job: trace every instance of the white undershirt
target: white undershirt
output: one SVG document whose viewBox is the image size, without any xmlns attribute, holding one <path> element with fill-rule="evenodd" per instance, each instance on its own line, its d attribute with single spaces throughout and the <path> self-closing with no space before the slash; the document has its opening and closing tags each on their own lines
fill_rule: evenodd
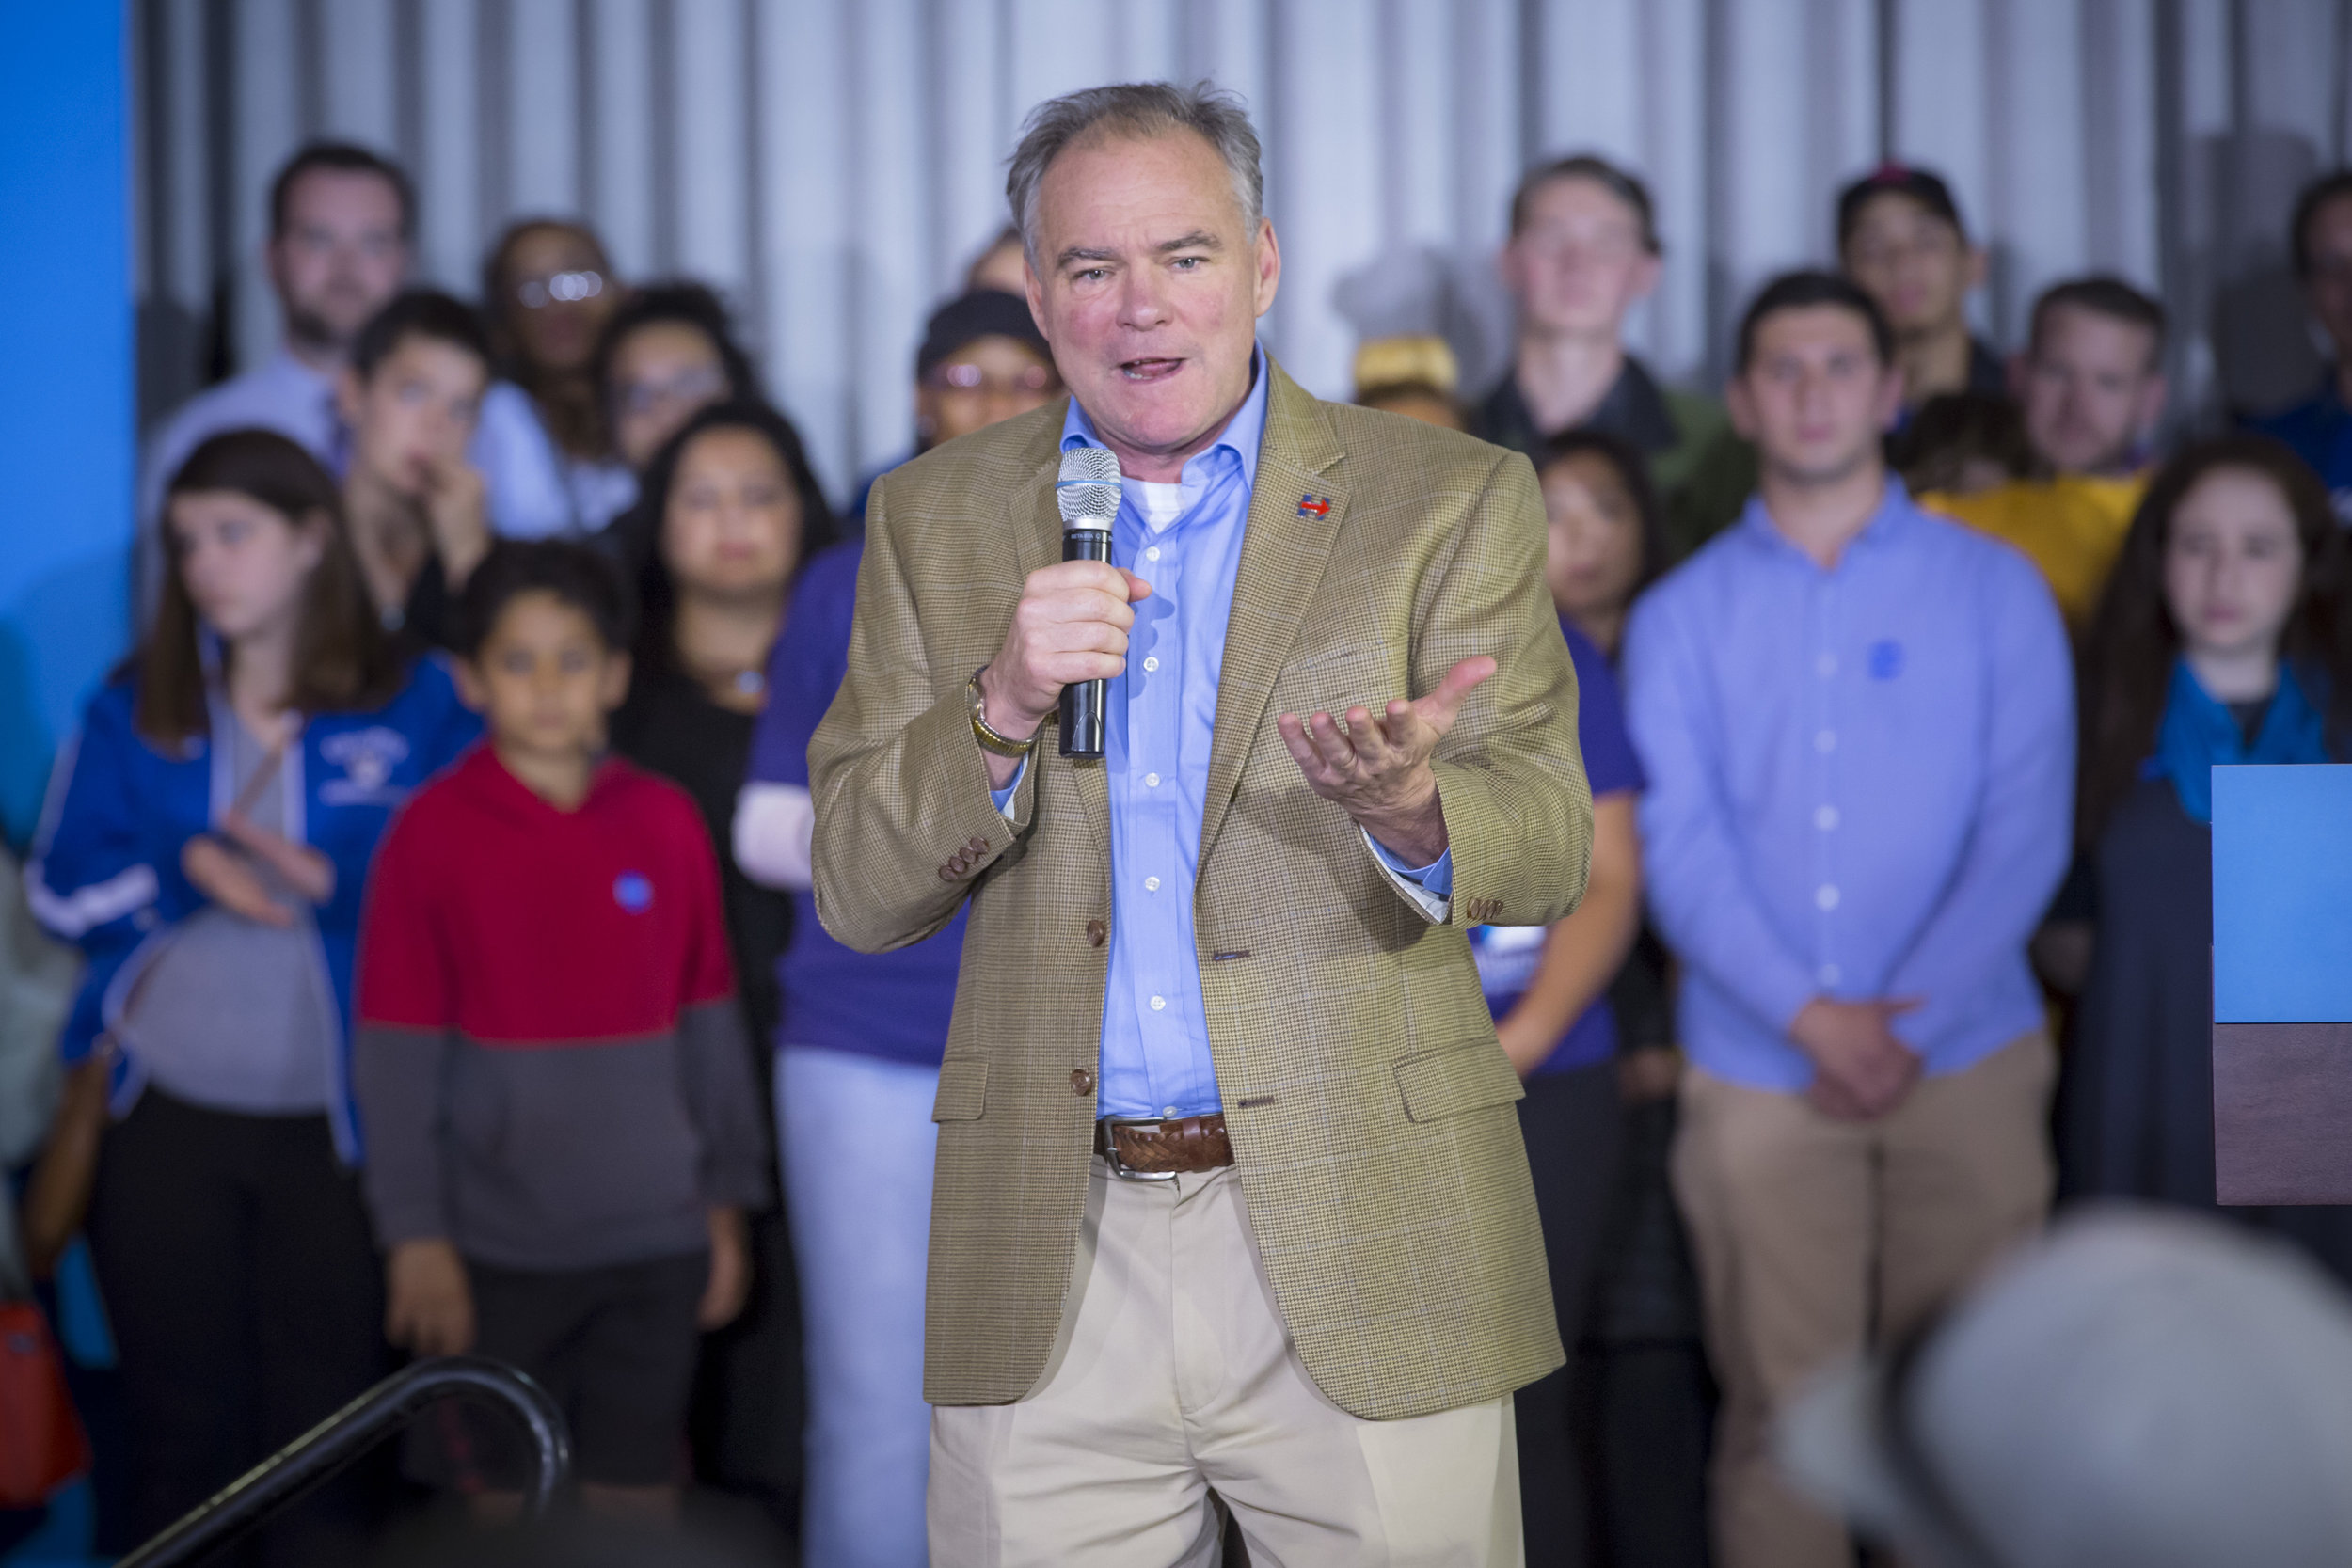
<svg viewBox="0 0 2352 1568">
<path fill-rule="evenodd" d="M 1183 515 L 1187 505 L 1185 487 L 1182 483 L 1168 483 L 1128 479 L 1122 482 L 1126 493 L 1136 508 L 1150 532 L 1157 535 Z"/>
</svg>

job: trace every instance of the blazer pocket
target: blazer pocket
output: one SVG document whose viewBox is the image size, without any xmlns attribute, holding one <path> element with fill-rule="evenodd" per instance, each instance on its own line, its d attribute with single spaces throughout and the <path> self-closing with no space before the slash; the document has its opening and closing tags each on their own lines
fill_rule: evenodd
<svg viewBox="0 0 2352 1568">
<path fill-rule="evenodd" d="M 1494 1041 L 1484 1039 L 1407 1056 L 1396 1062 L 1393 1069 L 1407 1118 L 1414 1123 L 1427 1123 L 1478 1109 L 1512 1103 L 1524 1097 L 1524 1087 L 1507 1057 Z"/>
<path fill-rule="evenodd" d="M 977 1120 L 983 1115 L 989 1065 L 985 1059 L 951 1056 L 943 1060 L 932 1117 L 934 1122 Z"/>
</svg>

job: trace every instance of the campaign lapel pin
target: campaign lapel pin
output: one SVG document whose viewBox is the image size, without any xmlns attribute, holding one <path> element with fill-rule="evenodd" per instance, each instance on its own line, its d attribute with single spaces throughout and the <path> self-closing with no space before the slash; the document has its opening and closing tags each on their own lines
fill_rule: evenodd
<svg viewBox="0 0 2352 1568">
<path fill-rule="evenodd" d="M 1320 518 L 1327 516 L 1332 505 L 1329 497 L 1302 496 L 1296 513 L 1302 516 Z"/>
</svg>

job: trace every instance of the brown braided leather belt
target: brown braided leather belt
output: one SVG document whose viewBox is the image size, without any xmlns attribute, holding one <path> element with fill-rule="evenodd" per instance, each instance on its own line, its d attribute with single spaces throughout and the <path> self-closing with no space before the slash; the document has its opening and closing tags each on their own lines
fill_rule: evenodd
<svg viewBox="0 0 2352 1568">
<path fill-rule="evenodd" d="M 1102 1118 L 1096 1122 L 1095 1152 L 1107 1162 L 1116 1175 L 1132 1180 L 1166 1180 L 1181 1174 L 1204 1172 L 1234 1164 L 1224 1117 L 1219 1113 L 1168 1120 L 1135 1120 L 1114 1117 Z"/>
</svg>

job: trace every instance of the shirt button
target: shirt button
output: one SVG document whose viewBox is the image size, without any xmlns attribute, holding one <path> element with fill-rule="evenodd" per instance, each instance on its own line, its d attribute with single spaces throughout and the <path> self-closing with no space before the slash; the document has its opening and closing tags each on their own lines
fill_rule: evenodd
<svg viewBox="0 0 2352 1568">
<path fill-rule="evenodd" d="M 1171 1105 L 1164 1107 L 1162 1115 L 1164 1119 L 1175 1119 L 1178 1115 L 1177 1107 Z"/>
<path fill-rule="evenodd" d="M 1836 807 L 1829 804 L 1824 804 L 1817 808 L 1813 820 L 1818 830 L 1824 832 L 1834 831 L 1839 826 L 1840 815 Z"/>
<path fill-rule="evenodd" d="M 1146 672 L 1155 672 L 1159 666 L 1159 662 L 1155 657 L 1147 657 L 1143 661 L 1143 667 Z"/>
<path fill-rule="evenodd" d="M 1164 1010 L 1167 1005 L 1164 997 L 1156 995 L 1150 997 L 1150 1007 L 1155 1011 Z"/>
<path fill-rule="evenodd" d="M 1145 781 L 1147 787 L 1157 787 L 1160 783 L 1160 776 L 1155 772 L 1146 774 Z"/>
<path fill-rule="evenodd" d="M 1817 972 L 1819 983 L 1825 987 L 1834 987 L 1841 980 L 1841 969 L 1836 963 L 1823 963 Z"/>
<path fill-rule="evenodd" d="M 1101 919 L 1090 919 L 1086 924 L 1084 929 L 1089 946 L 1102 947 L 1106 940 L 1106 926 Z"/>
<path fill-rule="evenodd" d="M 1147 548 L 1144 553 L 1145 559 L 1150 562 L 1157 562 L 1161 557 L 1162 552 L 1159 546 L 1154 546 Z"/>
<path fill-rule="evenodd" d="M 1816 751 L 1824 754 L 1835 751 L 1836 743 L 1836 735 L 1834 730 L 1824 729 L 1817 732 L 1814 740 Z"/>
<path fill-rule="evenodd" d="M 1069 1081 L 1074 1096 L 1082 1099 L 1090 1096 L 1094 1089 L 1095 1076 L 1091 1070 L 1083 1068 L 1073 1069 Z"/>
<path fill-rule="evenodd" d="M 1161 884 L 1157 877 L 1146 877 L 1144 884 L 1148 892 L 1157 892 Z"/>
<path fill-rule="evenodd" d="M 1837 672 L 1838 660 L 1833 653 L 1824 652 L 1817 656 L 1815 667 L 1818 675 L 1825 679 L 1834 677 Z"/>
<path fill-rule="evenodd" d="M 1833 911 L 1837 908 L 1840 900 L 1840 891 L 1835 884 L 1824 884 L 1817 889 L 1815 899 L 1818 908 L 1823 911 Z"/>
</svg>

